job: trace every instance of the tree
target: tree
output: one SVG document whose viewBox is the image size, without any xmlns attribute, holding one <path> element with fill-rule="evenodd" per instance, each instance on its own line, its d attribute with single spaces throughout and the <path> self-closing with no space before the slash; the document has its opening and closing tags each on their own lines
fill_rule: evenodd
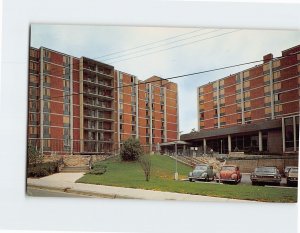
<svg viewBox="0 0 300 233">
<path fill-rule="evenodd" d="M 140 155 L 139 162 L 144 172 L 146 182 L 147 181 L 151 180 L 150 179 L 151 169 L 151 158 L 150 154 L 145 154 L 141 156 Z"/>
<path fill-rule="evenodd" d="M 33 145 L 29 144 L 28 143 L 27 156 L 28 156 L 27 160 L 28 164 L 30 164 L 34 166 L 38 166 L 37 165 L 42 163 L 43 161 L 43 157 L 39 152 Z"/>
<path fill-rule="evenodd" d="M 138 160 L 142 153 L 142 148 L 138 139 L 130 138 L 125 141 L 124 141 L 122 146 L 121 149 L 120 154 L 123 161 L 136 161 Z"/>
</svg>

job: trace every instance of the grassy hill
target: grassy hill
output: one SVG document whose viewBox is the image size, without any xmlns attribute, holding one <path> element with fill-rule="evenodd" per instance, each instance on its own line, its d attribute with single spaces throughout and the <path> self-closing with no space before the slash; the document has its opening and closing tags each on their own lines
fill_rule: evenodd
<svg viewBox="0 0 300 233">
<path fill-rule="evenodd" d="M 201 182 L 202 183 L 193 183 L 185 181 L 174 181 L 175 165 L 175 161 L 167 156 L 153 155 L 151 158 L 151 177 L 149 182 L 146 182 L 143 171 L 139 163 L 135 162 L 123 162 L 116 158 L 100 162 L 107 167 L 107 171 L 102 175 L 98 175 L 86 174 L 76 182 L 83 183 L 96 184 L 113 186 L 154 190 L 201 195 L 219 197 L 231 198 L 235 199 L 254 200 L 273 202 L 297 202 L 297 189 L 254 186 L 248 184 L 230 185 L 225 184 L 225 185 Z M 179 179 L 186 178 L 189 172 L 192 171 L 192 168 L 182 164 L 178 163 L 178 167 Z"/>
</svg>

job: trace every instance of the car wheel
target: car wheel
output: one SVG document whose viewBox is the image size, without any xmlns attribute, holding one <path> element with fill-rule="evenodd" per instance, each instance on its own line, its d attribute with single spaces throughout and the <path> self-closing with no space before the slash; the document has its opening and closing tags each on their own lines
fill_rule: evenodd
<svg viewBox="0 0 300 233">
<path fill-rule="evenodd" d="M 258 184 L 254 181 L 252 181 L 252 185 L 254 185 L 254 186 Z"/>
<path fill-rule="evenodd" d="M 194 179 L 190 178 L 189 179 L 190 182 L 194 182 Z"/>
</svg>

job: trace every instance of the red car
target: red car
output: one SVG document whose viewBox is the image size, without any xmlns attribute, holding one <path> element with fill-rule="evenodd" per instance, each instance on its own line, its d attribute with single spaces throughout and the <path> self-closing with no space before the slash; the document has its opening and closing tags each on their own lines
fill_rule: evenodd
<svg viewBox="0 0 300 233">
<path fill-rule="evenodd" d="M 242 177 L 242 175 L 240 171 L 238 166 L 234 165 L 223 165 L 220 172 L 220 177 L 219 177 L 221 182 L 223 183 L 228 182 L 232 182 L 236 184 L 240 182 Z"/>
</svg>

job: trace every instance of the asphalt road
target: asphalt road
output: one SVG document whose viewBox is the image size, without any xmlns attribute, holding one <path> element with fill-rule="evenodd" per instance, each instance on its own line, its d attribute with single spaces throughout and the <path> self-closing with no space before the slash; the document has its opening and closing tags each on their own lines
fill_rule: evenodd
<svg viewBox="0 0 300 233">
<path fill-rule="evenodd" d="M 52 190 L 42 189 L 30 187 L 27 187 L 27 195 L 31 196 L 44 197 L 70 197 L 75 198 L 86 197 L 90 197 L 92 196 L 88 196 L 72 193 L 68 193 L 60 191 L 56 191 Z"/>
</svg>

